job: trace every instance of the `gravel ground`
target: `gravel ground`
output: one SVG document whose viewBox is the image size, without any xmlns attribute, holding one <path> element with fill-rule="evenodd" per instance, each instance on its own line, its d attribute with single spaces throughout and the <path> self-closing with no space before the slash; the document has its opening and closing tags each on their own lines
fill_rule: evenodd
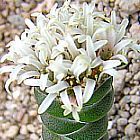
<svg viewBox="0 0 140 140">
<path fill-rule="evenodd" d="M 133 51 L 128 52 L 129 64 L 124 68 L 119 70 L 120 74 L 119 78 L 115 80 L 115 100 L 114 105 L 109 113 L 109 130 L 110 140 L 140 140 L 140 55 Z M 11 87 L 12 95 L 7 94 L 4 88 L 4 83 L 8 77 L 5 73 L 4 75 L 0 75 L 0 140 L 39 140 L 41 132 L 41 125 L 39 119 L 37 115 L 37 105 L 33 94 L 33 90 L 26 86 L 22 85 L 17 85 L 14 82 Z M 47 13 L 54 2 L 53 0 L 1 0 L 0 3 L 0 56 L 6 53 L 7 49 L 5 46 L 10 40 L 14 39 L 15 34 L 20 34 L 24 30 L 25 26 L 24 22 L 24 18 L 30 17 L 30 13 L 44 9 L 42 13 Z M 140 10 L 140 0 L 95 0 L 97 4 L 96 7 L 98 11 L 104 11 L 108 17 L 113 9 L 117 12 L 118 18 L 119 23 L 124 17 L 128 18 L 130 22 L 127 35 L 137 39 L 139 39 L 138 43 L 140 43 L 140 20 L 139 14 Z M 58 0 L 60 7 L 63 2 L 62 0 Z M 1 66 L 6 64 L 0 64 Z M 80 0 L 81 2 L 85 0 Z"/>
</svg>

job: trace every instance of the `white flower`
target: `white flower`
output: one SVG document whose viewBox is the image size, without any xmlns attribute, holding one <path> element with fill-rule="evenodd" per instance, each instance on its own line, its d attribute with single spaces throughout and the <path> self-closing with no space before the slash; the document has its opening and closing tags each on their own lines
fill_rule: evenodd
<svg viewBox="0 0 140 140">
<path fill-rule="evenodd" d="M 112 76 L 115 77 L 118 75 L 118 74 L 117 70 L 113 69 L 116 68 L 116 67 L 121 65 L 121 61 L 119 60 L 105 60 L 107 61 L 103 61 L 103 69 L 99 76 L 99 79 L 98 80 L 99 82 L 103 74 L 107 74 Z"/>
<path fill-rule="evenodd" d="M 75 96 L 76 97 L 74 97 L 70 95 L 69 97 L 66 90 L 60 93 L 60 96 L 62 101 L 64 105 L 60 106 L 64 109 L 64 116 L 68 115 L 68 114 L 72 113 L 73 118 L 77 121 L 79 121 L 80 120 L 78 112 L 80 112 L 84 103 L 87 103 L 93 94 L 94 92 L 94 90 L 96 83 L 95 81 L 91 79 L 87 79 L 86 81 L 86 85 L 83 93 L 82 88 L 79 84 L 79 86 L 74 86 L 73 88 Z"/>
<path fill-rule="evenodd" d="M 50 61 L 50 63 L 48 67 L 48 69 L 49 69 L 54 72 L 54 76 L 55 80 L 60 81 L 65 77 L 66 77 L 67 74 L 69 69 L 70 69 L 71 65 L 72 62 L 68 60 L 64 60 L 62 55 L 60 55 L 54 60 Z"/>
<path fill-rule="evenodd" d="M 11 67 L 4 67 L 0 69 L 0 73 L 9 72 L 11 72 L 9 76 L 9 78 L 6 82 L 5 87 L 7 92 L 10 93 L 9 86 L 12 82 L 18 79 L 18 75 L 22 68 L 24 68 L 24 65 L 18 65 L 14 67 L 13 66 Z M 9 68 L 9 70 L 6 69 Z"/>
<path fill-rule="evenodd" d="M 59 92 L 60 92 L 65 89 L 69 87 L 68 83 L 64 81 L 62 81 L 54 85 L 50 86 L 46 89 L 46 91 L 48 94 L 39 107 L 38 112 L 40 114 L 44 113 L 49 107 L 53 101 L 59 94 Z"/>
</svg>

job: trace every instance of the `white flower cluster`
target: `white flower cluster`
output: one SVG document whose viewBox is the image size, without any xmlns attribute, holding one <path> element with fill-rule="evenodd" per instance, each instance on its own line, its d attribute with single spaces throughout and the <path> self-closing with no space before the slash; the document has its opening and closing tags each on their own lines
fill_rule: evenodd
<svg viewBox="0 0 140 140">
<path fill-rule="evenodd" d="M 61 8 L 57 8 L 57 4 L 53 7 L 48 15 L 44 15 L 40 13 L 35 13 L 31 15 L 36 17 L 36 25 L 30 20 L 26 18 L 25 22 L 28 27 L 21 35 L 21 37 L 16 36 L 14 41 L 12 41 L 6 46 L 10 48 L 8 54 L 2 57 L 1 61 L 10 60 L 14 65 L 5 66 L 0 69 L 0 73 L 10 72 L 10 76 L 5 85 L 7 91 L 9 92 L 9 85 L 16 80 L 19 84 L 23 82 L 27 85 L 35 87 L 40 87 L 41 90 L 47 93 L 46 97 L 38 109 L 38 113 L 41 114 L 46 111 L 53 101 L 57 98 L 62 102 L 62 107 L 64 110 L 64 117 L 70 113 L 72 113 L 73 118 L 77 121 L 80 119 L 78 113 L 82 108 L 83 104 L 88 102 L 94 92 L 94 89 L 98 82 L 106 75 L 116 76 L 117 72 L 115 68 L 123 63 L 127 63 L 126 55 L 128 48 L 139 49 L 139 46 L 132 39 L 128 39 L 125 35 L 125 31 L 128 24 L 128 20 L 124 19 L 121 24 L 117 24 L 115 12 L 112 12 L 111 19 L 106 18 L 103 13 L 94 11 L 94 3 L 88 4 L 84 3 L 82 8 L 70 5 L 70 1 L 66 1 Z"/>
</svg>

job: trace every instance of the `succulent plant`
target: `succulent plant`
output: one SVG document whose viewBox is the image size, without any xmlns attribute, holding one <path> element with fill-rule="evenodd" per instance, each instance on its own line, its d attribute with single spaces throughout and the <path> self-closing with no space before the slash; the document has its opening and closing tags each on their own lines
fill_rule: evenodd
<svg viewBox="0 0 140 140">
<path fill-rule="evenodd" d="M 33 13 L 32 16 L 36 17 L 36 23 L 34 23 L 29 19 L 25 19 L 25 22 L 28 27 L 21 35 L 20 37 L 16 36 L 14 41 L 12 41 L 6 46 L 9 47 L 9 52 L 2 57 L 1 61 L 8 60 L 14 63 L 11 65 L 5 66 L 0 69 L 0 73 L 10 72 L 9 78 L 5 85 L 7 91 L 10 92 L 9 87 L 11 83 L 16 80 L 18 84 L 24 82 L 24 84 L 35 88 L 35 94 L 39 107 L 38 112 L 41 116 L 43 123 L 43 140 L 52 139 L 52 140 L 59 139 L 72 139 L 85 140 L 85 136 L 87 140 L 107 139 L 107 113 L 111 107 L 113 102 L 113 96 L 112 77 L 118 76 L 116 68 L 127 63 L 126 55 L 129 49 L 139 50 L 140 46 L 136 44 L 136 40 L 126 37 L 125 33 L 128 22 L 125 18 L 120 25 L 116 21 L 116 16 L 114 10 L 111 14 L 111 18 L 105 17 L 104 13 L 94 11 L 95 4 L 93 2 L 90 4 L 84 3 L 82 8 L 71 5 L 69 0 L 64 3 L 62 7 L 58 8 L 56 3 L 48 15 L 44 15 L 41 13 Z"/>
</svg>

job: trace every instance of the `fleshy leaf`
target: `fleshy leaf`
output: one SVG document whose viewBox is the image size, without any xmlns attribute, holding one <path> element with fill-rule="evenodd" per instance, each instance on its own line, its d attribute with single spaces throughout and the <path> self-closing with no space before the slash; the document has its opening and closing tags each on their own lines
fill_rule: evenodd
<svg viewBox="0 0 140 140">
<path fill-rule="evenodd" d="M 50 130 L 56 133 L 61 134 L 66 134 L 71 133 L 78 130 L 79 129 L 83 127 L 86 123 L 83 123 L 77 122 L 74 120 L 70 120 L 66 118 L 60 118 L 47 114 L 49 113 L 43 113 L 45 114 L 41 115 L 42 120 L 44 125 Z"/>
<path fill-rule="evenodd" d="M 94 103 L 98 102 L 100 100 L 105 97 L 106 93 L 107 94 L 111 87 L 113 79 L 111 76 L 110 78 L 109 78 L 102 84 L 100 84 L 102 85 L 98 87 L 94 92 L 94 93 L 90 99 L 85 105 L 84 103 L 84 106 L 88 106 L 93 104 Z"/>
<path fill-rule="evenodd" d="M 80 120 L 80 121 L 85 122 L 93 122 L 98 120 L 102 117 L 109 111 L 112 106 L 114 99 L 114 93 L 112 89 L 111 89 L 103 99 L 92 105 L 83 107 L 80 113 L 79 112 Z"/>
<path fill-rule="evenodd" d="M 51 131 L 43 125 L 42 132 L 42 136 L 43 140 L 72 140 L 72 139 L 65 137 L 62 136 L 55 133 Z"/>
<path fill-rule="evenodd" d="M 98 140 L 106 133 L 107 125 L 108 125 L 108 121 L 107 116 L 105 116 L 99 120 L 95 122 L 90 123 L 86 125 L 77 131 L 72 133 L 73 134 L 67 135 L 66 136 L 74 140 Z"/>
</svg>

